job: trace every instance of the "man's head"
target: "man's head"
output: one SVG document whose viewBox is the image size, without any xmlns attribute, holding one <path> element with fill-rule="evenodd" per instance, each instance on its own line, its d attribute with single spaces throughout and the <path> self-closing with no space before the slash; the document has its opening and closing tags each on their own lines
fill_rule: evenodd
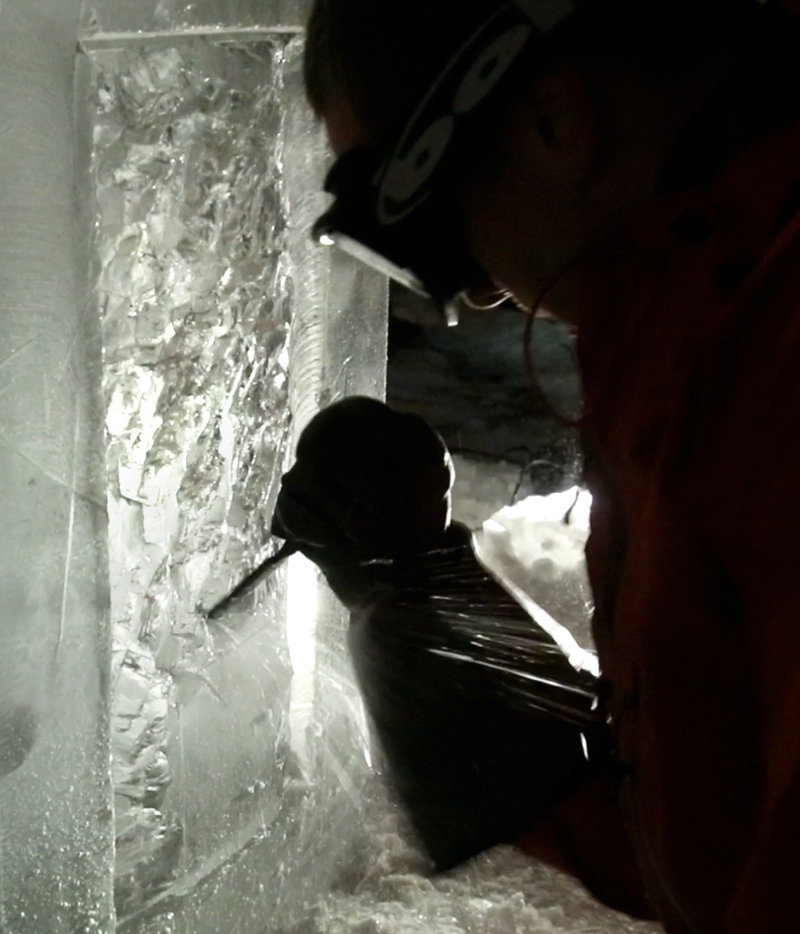
<svg viewBox="0 0 800 934">
<path fill-rule="evenodd" d="M 677 126 L 696 103 L 697 93 L 712 73 L 732 10 L 754 0 L 600 0 L 528 0 L 513 5 L 505 0 L 405 0 L 402 4 L 372 0 L 317 0 L 309 25 L 305 80 L 311 104 L 325 121 L 332 144 L 339 154 L 364 146 L 389 156 L 448 66 L 499 12 L 523 8 L 545 21 L 574 6 L 577 10 L 535 41 L 528 41 L 495 88 L 451 145 L 446 168 L 429 185 L 433 189 L 447 188 L 446 209 L 472 256 L 491 278 L 510 288 L 524 302 L 531 304 L 544 286 L 576 258 L 614 240 L 643 200 L 651 195 Z"/>
</svg>

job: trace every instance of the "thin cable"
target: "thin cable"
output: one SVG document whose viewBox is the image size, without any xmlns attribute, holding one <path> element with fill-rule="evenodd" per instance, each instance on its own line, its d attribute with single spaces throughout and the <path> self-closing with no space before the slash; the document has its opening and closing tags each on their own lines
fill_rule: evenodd
<svg viewBox="0 0 800 934">
<path fill-rule="evenodd" d="M 463 290 L 459 295 L 460 300 L 470 309 L 478 311 L 487 311 L 494 310 L 500 307 L 512 298 L 512 294 L 508 289 L 500 288 L 492 292 L 491 295 L 496 295 L 499 297 L 488 303 L 481 303 L 475 300 L 470 297 L 470 289 Z"/>
<path fill-rule="evenodd" d="M 564 427 L 575 428 L 579 427 L 583 424 L 585 416 L 582 414 L 576 418 L 570 418 L 558 410 L 542 388 L 537 377 L 532 338 L 534 322 L 548 295 L 559 282 L 580 263 L 586 261 L 589 257 L 583 254 L 568 262 L 559 272 L 546 282 L 530 309 L 518 304 L 519 309 L 528 315 L 523 337 L 524 358 L 526 373 L 532 389 L 541 400 L 553 418 Z"/>
</svg>

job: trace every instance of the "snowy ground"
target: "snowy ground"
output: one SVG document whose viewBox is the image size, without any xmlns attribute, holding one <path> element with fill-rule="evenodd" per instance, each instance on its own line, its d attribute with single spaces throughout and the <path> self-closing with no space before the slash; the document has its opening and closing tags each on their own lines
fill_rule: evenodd
<svg viewBox="0 0 800 934">
<path fill-rule="evenodd" d="M 598 904 L 575 881 L 534 861 L 510 847 L 497 848 L 451 872 L 432 878 L 426 875 L 426 865 L 398 811 L 379 787 L 370 803 L 367 825 L 370 844 L 351 872 L 342 878 L 336 891 L 317 907 L 311 918 L 288 930 L 268 934 L 568 934 L 653 934 L 661 928 L 631 920 Z"/>
</svg>

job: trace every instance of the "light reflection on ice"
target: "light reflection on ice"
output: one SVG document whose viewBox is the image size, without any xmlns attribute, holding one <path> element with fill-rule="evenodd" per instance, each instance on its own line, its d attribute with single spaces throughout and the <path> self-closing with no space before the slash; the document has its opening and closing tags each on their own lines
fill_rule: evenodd
<svg viewBox="0 0 800 934">
<path fill-rule="evenodd" d="M 288 649 L 292 668 L 292 681 L 289 716 L 290 720 L 292 747 L 302 771 L 308 773 L 310 766 L 310 755 L 308 747 L 308 732 L 311 728 L 314 710 L 314 678 L 317 665 L 316 643 L 318 615 L 318 594 L 316 569 L 305 557 L 298 553 L 289 558 L 287 564 L 287 584 L 286 625 Z"/>
<path fill-rule="evenodd" d="M 288 399 L 301 426 L 324 400 L 345 391 L 380 394 L 385 360 L 385 285 L 311 245 L 307 228 L 322 206 L 314 187 L 325 167 L 324 135 L 301 102 L 301 41 L 280 34 L 247 43 L 164 36 L 151 48 L 136 41 L 116 51 L 99 39 L 90 55 L 97 205 L 95 260 L 104 339 L 115 696 L 112 718 L 117 810 L 117 929 L 142 934 L 213 933 L 273 934 L 305 913 L 342 870 L 362 836 L 361 785 L 368 774 L 370 741 L 362 707 L 344 656 L 344 614 L 329 595 L 295 603 L 287 637 L 284 569 L 273 574 L 246 602 L 209 624 L 197 608 L 211 606 L 274 548 L 268 533 L 277 481 L 289 451 Z M 301 596 L 316 573 L 305 568 L 298 583 Z"/>
<path fill-rule="evenodd" d="M 500 510 L 483 524 L 475 533 L 477 548 L 485 564 L 505 579 L 520 601 L 531 600 L 560 626 L 565 627 L 582 649 L 593 649 L 590 625 L 593 604 L 585 564 L 584 549 L 588 535 L 591 494 L 575 487 L 568 490 L 546 496 L 531 496 Z M 539 613 L 540 620 L 547 618 Z M 575 651 L 568 645 L 568 651 Z"/>
<path fill-rule="evenodd" d="M 292 289 L 285 257 L 286 208 L 280 169 L 283 119 L 278 99 L 284 41 L 260 42 L 245 48 L 194 41 L 170 48 L 99 52 L 93 55 L 94 173 L 97 194 L 96 255 L 103 326 L 108 441 L 110 546 L 115 688 L 112 721 L 118 845 L 118 906 L 124 915 L 158 890 L 178 868 L 209 860 L 228 817 L 247 826 L 249 805 L 224 800 L 225 782 L 233 799 L 239 787 L 272 786 L 281 777 L 275 747 L 291 671 L 280 625 L 282 588 L 266 587 L 263 620 L 229 619 L 229 629 L 208 630 L 196 607 L 208 604 L 257 559 L 266 543 L 277 481 L 285 464 L 289 435 L 287 390 L 288 346 Z M 238 715 L 260 723 L 228 746 L 223 760 L 213 766 L 202 748 L 238 707 Z M 194 815 L 202 808 L 195 770 L 216 771 L 221 796 L 201 831 Z M 248 641 L 269 659 L 266 673 L 235 661 Z"/>
</svg>

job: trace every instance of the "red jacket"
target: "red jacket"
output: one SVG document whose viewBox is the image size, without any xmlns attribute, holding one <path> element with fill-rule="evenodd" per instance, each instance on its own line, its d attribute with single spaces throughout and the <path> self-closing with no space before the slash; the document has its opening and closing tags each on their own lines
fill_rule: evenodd
<svg viewBox="0 0 800 934">
<path fill-rule="evenodd" d="M 595 498 L 587 558 L 597 603 L 595 628 L 612 727 L 626 772 L 621 802 L 648 892 L 669 931 L 697 934 L 780 934 L 797 929 L 796 887 L 800 882 L 800 430 L 800 129 L 798 125 L 767 138 L 734 161 L 713 189 L 666 198 L 638 227 L 635 257 L 606 263 L 603 292 L 589 297 L 591 312 L 578 340 L 587 396 L 588 480 Z"/>
</svg>

